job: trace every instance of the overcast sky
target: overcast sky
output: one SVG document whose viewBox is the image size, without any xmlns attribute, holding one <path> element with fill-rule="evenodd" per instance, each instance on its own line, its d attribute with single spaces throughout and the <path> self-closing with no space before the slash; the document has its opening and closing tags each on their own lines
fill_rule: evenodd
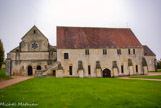
<svg viewBox="0 0 161 108">
<path fill-rule="evenodd" d="M 0 39 L 3 41 L 5 52 L 6 53 L 18 46 L 21 39 L 35 24 L 44 35 L 48 38 L 51 45 L 56 45 L 56 26 L 74 26 L 89 27 L 124 28 L 131 28 L 134 33 L 143 45 L 145 44 L 148 45 L 157 56 L 157 60 L 161 58 L 161 6 L 161 0 L 0 0 Z"/>
</svg>

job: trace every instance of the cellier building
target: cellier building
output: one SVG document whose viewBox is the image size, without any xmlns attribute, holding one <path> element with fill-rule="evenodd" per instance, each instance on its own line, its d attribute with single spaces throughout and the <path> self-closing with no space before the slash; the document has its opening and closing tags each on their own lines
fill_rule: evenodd
<svg viewBox="0 0 161 108">
<path fill-rule="evenodd" d="M 33 75 L 36 77 L 45 77 L 50 75 L 57 77 L 82 77 L 80 78 L 89 77 L 113 77 L 124 76 L 139 75 L 148 74 L 148 71 L 156 71 L 156 55 L 147 47 L 149 46 L 142 45 L 136 37 L 134 33 L 128 28 L 103 28 L 81 27 L 65 27 L 57 26 L 57 46 L 51 46 L 48 41 L 48 40 L 39 30 L 35 25 L 22 39 L 18 47 L 9 52 L 7 57 L 6 64 L 6 75 Z"/>
</svg>

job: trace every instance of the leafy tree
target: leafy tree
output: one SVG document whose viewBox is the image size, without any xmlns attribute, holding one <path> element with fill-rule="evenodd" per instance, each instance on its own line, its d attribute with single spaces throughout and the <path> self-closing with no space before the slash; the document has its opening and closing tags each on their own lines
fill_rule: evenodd
<svg viewBox="0 0 161 108">
<path fill-rule="evenodd" d="M 0 70 L 1 68 L 1 67 L 4 61 L 4 53 L 3 44 L 1 40 L 0 41 Z"/>
</svg>

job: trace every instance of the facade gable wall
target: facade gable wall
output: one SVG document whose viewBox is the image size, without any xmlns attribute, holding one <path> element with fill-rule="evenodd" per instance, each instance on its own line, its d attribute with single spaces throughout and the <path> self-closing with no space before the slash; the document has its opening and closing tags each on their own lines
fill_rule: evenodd
<svg viewBox="0 0 161 108">
<path fill-rule="evenodd" d="M 7 57 L 6 64 L 8 68 L 6 71 L 7 75 L 29 75 L 29 71 L 28 68 L 31 67 L 30 71 L 31 70 L 32 70 L 31 75 L 35 75 L 37 68 L 38 67 L 42 70 L 44 71 L 51 65 L 56 62 L 56 50 L 53 46 L 49 45 L 48 39 L 40 32 L 36 26 L 35 26 L 28 31 L 30 32 L 27 32 L 20 43 L 18 47 L 17 47 L 7 54 Z"/>
<path fill-rule="evenodd" d="M 35 27 L 34 27 L 22 38 L 22 42 L 20 43 L 20 47 L 19 47 L 21 51 L 48 51 L 49 49 L 49 43 L 47 38 Z M 38 47 L 34 49 L 32 46 L 34 45 L 35 42 L 35 45 Z"/>
</svg>

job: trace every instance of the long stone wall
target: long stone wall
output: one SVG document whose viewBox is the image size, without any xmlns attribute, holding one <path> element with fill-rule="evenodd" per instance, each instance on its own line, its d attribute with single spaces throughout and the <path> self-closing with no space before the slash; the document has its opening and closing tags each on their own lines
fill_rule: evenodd
<svg viewBox="0 0 161 108">
<path fill-rule="evenodd" d="M 78 68 L 78 62 L 81 61 L 82 61 L 82 63 L 84 71 L 84 77 L 95 77 L 97 76 L 96 67 L 96 62 L 98 61 L 100 62 L 101 70 L 102 71 L 105 69 L 109 69 L 111 72 L 111 76 L 115 75 L 114 74 L 114 70 L 116 70 L 117 69 L 113 69 L 113 61 L 116 61 L 118 67 L 117 72 L 118 70 L 118 76 L 122 76 L 139 74 L 143 74 L 142 62 L 143 54 L 143 49 L 141 48 L 135 48 L 135 54 L 133 54 L 133 48 L 130 49 L 131 54 L 128 53 L 128 49 L 127 48 L 123 49 L 121 49 L 121 53 L 119 56 L 117 53 L 117 49 L 113 48 L 115 49 L 107 49 L 107 55 L 103 55 L 103 49 L 89 49 L 89 55 L 86 55 L 85 53 L 85 49 L 57 49 L 57 61 L 60 61 L 63 68 L 63 77 L 79 77 Z M 69 59 L 64 59 L 64 53 L 68 53 Z M 69 74 L 69 66 L 72 66 L 72 75 Z M 132 66 L 130 67 L 128 64 L 128 62 L 129 58 L 132 62 Z M 88 66 L 90 66 L 91 73 L 89 76 L 88 70 Z M 122 71 L 121 66 L 123 66 L 123 73 Z M 136 65 L 137 67 L 138 69 L 136 69 Z M 137 72 L 135 71 L 137 70 Z"/>
</svg>

